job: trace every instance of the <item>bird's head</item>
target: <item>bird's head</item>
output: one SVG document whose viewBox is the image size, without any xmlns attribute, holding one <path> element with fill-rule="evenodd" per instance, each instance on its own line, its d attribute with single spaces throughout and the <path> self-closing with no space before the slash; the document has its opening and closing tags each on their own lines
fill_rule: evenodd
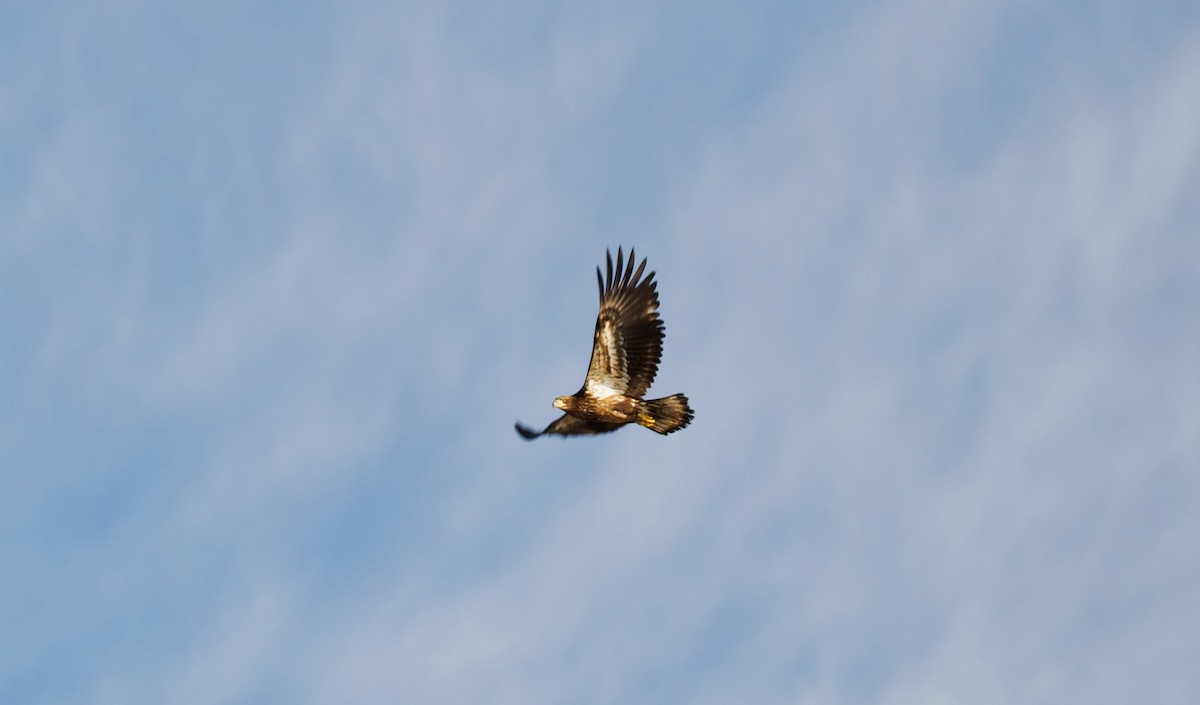
<svg viewBox="0 0 1200 705">
<path fill-rule="evenodd" d="M 553 403 L 554 407 L 560 410 L 567 411 L 573 408 L 573 397 L 569 396 L 558 396 Z"/>
</svg>

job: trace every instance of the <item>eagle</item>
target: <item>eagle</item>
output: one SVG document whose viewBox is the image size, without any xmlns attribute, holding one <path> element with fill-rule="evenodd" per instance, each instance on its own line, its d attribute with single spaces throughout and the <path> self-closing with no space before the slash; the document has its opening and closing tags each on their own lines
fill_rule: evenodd
<svg viewBox="0 0 1200 705">
<path fill-rule="evenodd" d="M 665 435 L 686 427 L 693 420 L 693 412 L 684 393 L 657 399 L 643 399 L 655 376 L 662 354 L 664 325 L 658 314 L 659 300 L 653 270 L 643 279 L 646 259 L 634 270 L 636 255 L 632 248 L 627 265 L 619 246 L 615 269 L 611 252 L 606 250 L 607 270 L 605 277 L 596 269 L 600 300 L 591 358 L 583 386 L 573 395 L 557 397 L 552 405 L 566 413 L 539 432 L 517 422 L 514 427 L 524 439 L 533 439 L 545 434 L 566 436 L 602 434 L 614 431 L 627 424 L 635 423 Z"/>
</svg>

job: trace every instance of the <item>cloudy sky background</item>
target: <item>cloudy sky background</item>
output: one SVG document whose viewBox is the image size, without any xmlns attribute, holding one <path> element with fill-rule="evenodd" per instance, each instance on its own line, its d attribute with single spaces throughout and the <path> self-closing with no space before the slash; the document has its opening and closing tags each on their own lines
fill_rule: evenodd
<svg viewBox="0 0 1200 705">
<path fill-rule="evenodd" d="M 129 2 L 3 3 L 0 21 L 0 701 L 28 703 L 263 703 L 1192 703 L 1200 701 L 1200 15 L 1194 1 L 1106 2 L 591 3 Z M 616 245 L 636 246 L 658 272 L 668 339 L 655 393 L 687 392 L 698 414 L 692 428 L 664 439 L 637 427 L 600 439 L 521 441 L 512 422 L 549 423 L 553 395 L 573 392 L 582 380 L 595 313 L 594 267 Z"/>
</svg>

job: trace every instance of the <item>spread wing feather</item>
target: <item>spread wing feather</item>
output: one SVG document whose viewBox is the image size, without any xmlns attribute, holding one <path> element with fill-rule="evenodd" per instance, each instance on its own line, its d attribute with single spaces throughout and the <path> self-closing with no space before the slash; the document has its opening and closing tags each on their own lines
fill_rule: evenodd
<svg viewBox="0 0 1200 705">
<path fill-rule="evenodd" d="M 568 436 L 573 435 L 594 435 L 614 431 L 619 428 L 622 424 L 609 424 L 586 421 L 565 413 L 540 432 L 518 423 L 514 424 L 519 434 L 526 439 L 531 440 L 545 434 Z"/>
<path fill-rule="evenodd" d="M 657 311 L 659 304 L 653 270 L 642 280 L 646 259 L 634 271 L 636 257 L 633 249 L 626 265 L 622 249 L 618 248 L 615 271 L 611 254 L 607 252 L 607 272 L 603 279 L 597 267 L 597 276 L 600 293 L 600 307 L 595 330 L 593 350 L 584 386 L 587 393 L 595 397 L 604 397 L 619 394 L 641 398 L 652 383 L 661 359 L 664 328 Z"/>
</svg>

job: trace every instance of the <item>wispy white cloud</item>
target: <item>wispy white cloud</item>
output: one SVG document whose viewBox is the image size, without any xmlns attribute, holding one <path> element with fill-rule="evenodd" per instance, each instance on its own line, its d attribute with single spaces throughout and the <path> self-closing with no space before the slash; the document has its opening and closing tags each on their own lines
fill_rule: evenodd
<svg viewBox="0 0 1200 705">
<path fill-rule="evenodd" d="M 0 618 L 16 636 L 0 649 L 0 694 L 28 701 L 211 702 L 239 699 L 472 701 L 1043 702 L 1192 701 L 1200 685 L 1188 672 L 1199 651 L 1195 543 L 1200 422 L 1194 189 L 1200 174 L 1200 85 L 1191 77 L 1200 39 L 1187 23 L 1128 25 L 1120 3 L 1075 23 L 1066 8 L 894 2 L 802 15 L 763 3 L 734 18 L 660 4 L 620 12 L 516 6 L 506 30 L 464 9 L 348 6 L 344 13 L 303 12 L 281 25 L 252 7 L 233 16 L 173 17 L 132 2 L 115 15 L 65 13 L 5 57 L 30 67 L 0 92 L 3 147 L 27 167 L 0 192 L 4 288 L 2 357 L 18 372 L 0 432 L 0 554 L 14 578 L 0 586 Z M 520 443 L 509 424 L 550 419 L 549 399 L 579 384 L 591 330 L 592 266 L 616 243 L 635 244 L 659 272 L 668 336 L 657 392 L 687 391 L 700 412 L 692 429 L 665 439 L 635 430 L 583 442 Z"/>
</svg>

